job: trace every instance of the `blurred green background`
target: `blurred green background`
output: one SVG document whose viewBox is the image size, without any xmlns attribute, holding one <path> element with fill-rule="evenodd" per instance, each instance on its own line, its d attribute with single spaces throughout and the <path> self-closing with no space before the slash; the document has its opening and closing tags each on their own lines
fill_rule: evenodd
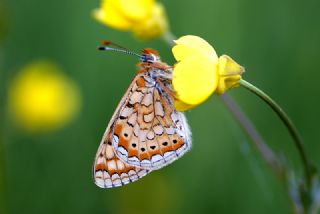
<svg viewBox="0 0 320 214">
<path fill-rule="evenodd" d="M 204 104 L 188 112 L 187 116 L 193 133 L 193 148 L 189 153 L 169 166 L 154 172 L 137 182 L 115 189 L 99 189 L 92 181 L 91 169 L 95 153 L 105 128 L 116 106 L 135 74 L 137 58 L 115 53 L 97 52 L 96 47 L 101 39 L 108 39 L 137 52 L 148 46 L 158 50 L 165 62 L 174 63 L 170 48 L 161 40 L 138 41 L 129 33 L 120 32 L 106 27 L 95 21 L 91 15 L 92 10 L 100 5 L 99 1 L 69 0 L 46 1 L 42 0 L 0 0 L 0 187 L 0 213 L 193 213 L 290 213 L 292 208 L 286 189 L 277 179 L 257 154 L 245 135 L 217 97 L 213 96 Z M 228 54 L 247 69 L 244 78 L 264 90 L 280 104 L 292 118 L 303 136 L 308 157 L 319 167 L 320 157 L 320 146 L 318 138 L 318 120 L 320 116 L 319 83 L 320 53 L 320 2 L 316 0 L 299 1 L 295 0 L 275 0 L 265 1 L 243 0 L 223 0 L 175 1 L 163 0 L 173 33 L 179 36 L 190 34 L 201 36 L 211 43 L 219 54 Z M 77 116 L 62 127 L 52 131 L 37 133 L 28 133 L 12 120 L 8 103 L 8 88 L 19 71 L 28 64 L 39 59 L 49 60 L 57 64 L 68 78 L 72 79 L 78 86 L 82 99 Z M 270 146 L 280 153 L 286 154 L 289 162 L 298 172 L 302 172 L 297 153 L 287 132 L 278 119 L 262 102 L 244 89 L 238 88 L 230 92 L 252 120 Z"/>
</svg>

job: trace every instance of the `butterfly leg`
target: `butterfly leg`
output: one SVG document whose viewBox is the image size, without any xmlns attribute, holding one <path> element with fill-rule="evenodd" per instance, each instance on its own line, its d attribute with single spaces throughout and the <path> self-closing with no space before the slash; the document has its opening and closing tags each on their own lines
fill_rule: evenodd
<svg viewBox="0 0 320 214">
<path fill-rule="evenodd" d="M 156 78 L 157 84 L 158 82 L 161 87 L 162 88 L 164 89 L 166 93 L 170 95 L 173 99 L 177 100 L 178 99 L 175 95 L 173 91 L 168 88 L 169 87 L 165 86 L 160 77 L 158 77 Z"/>
</svg>

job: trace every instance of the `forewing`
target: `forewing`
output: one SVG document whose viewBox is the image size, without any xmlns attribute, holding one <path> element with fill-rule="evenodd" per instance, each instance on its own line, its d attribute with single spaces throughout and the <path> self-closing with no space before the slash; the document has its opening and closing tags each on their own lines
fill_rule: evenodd
<svg viewBox="0 0 320 214">
<path fill-rule="evenodd" d="M 119 158 L 128 164 L 141 168 L 154 170 L 165 166 L 177 159 L 190 149 L 191 145 L 191 135 L 185 118 L 183 113 L 177 112 L 174 108 L 172 99 L 169 94 L 164 91 L 159 85 L 151 83 L 147 81 L 148 76 L 141 76 L 137 81 L 136 86 L 127 100 L 119 111 L 119 120 L 115 121 L 113 134 L 114 136 L 113 143 L 116 154 Z"/>
<path fill-rule="evenodd" d="M 128 97 L 132 95 L 132 90 L 135 90 L 137 81 L 141 76 L 139 73 L 132 82 L 119 104 L 107 127 L 97 152 L 94 163 L 93 168 L 93 177 L 96 185 L 102 188 L 110 188 L 120 186 L 135 181 L 140 178 L 151 172 L 148 170 L 129 165 L 120 159 L 116 156 L 114 148 L 112 142 L 114 138 L 113 133 L 113 129 L 114 125 L 119 119 L 119 112 L 127 101 Z"/>
</svg>

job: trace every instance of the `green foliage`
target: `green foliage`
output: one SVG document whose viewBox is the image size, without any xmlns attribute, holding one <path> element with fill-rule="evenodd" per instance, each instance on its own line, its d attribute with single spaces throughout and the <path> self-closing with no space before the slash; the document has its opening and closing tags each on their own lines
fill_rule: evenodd
<svg viewBox="0 0 320 214">
<path fill-rule="evenodd" d="M 144 42 L 135 40 L 130 33 L 122 33 L 105 27 L 93 20 L 90 11 L 98 6 L 99 1 L 63 0 L 50 1 L 36 0 L 21 1 L 11 0 L 5 2 L 7 32 L 0 46 L 0 110 L 1 120 L 0 141 L 3 145 L 4 157 L 0 152 L 0 214 L 4 208 L 10 213 L 162 213 L 213 213 L 290 213 L 292 207 L 285 188 L 277 179 L 248 142 L 247 138 L 217 97 L 213 97 L 203 105 L 187 113 L 193 136 L 194 147 L 184 157 L 165 168 L 151 174 L 137 182 L 121 188 L 102 190 L 94 185 L 91 176 L 91 167 L 95 153 L 105 128 L 118 102 L 135 74 L 137 59 L 131 56 L 112 53 L 99 52 L 95 49 L 101 39 L 108 39 L 137 52 L 146 46 L 159 50 L 163 60 L 171 64 L 174 62 L 171 51 L 162 40 Z M 318 166 L 320 161 L 317 131 L 320 105 L 318 83 L 320 62 L 319 58 L 320 28 L 319 1 L 272 0 L 268 1 L 238 0 L 169 1 L 162 1 L 166 7 L 172 30 L 176 35 L 194 34 L 203 37 L 215 47 L 218 52 L 232 55 L 235 60 L 246 67 L 245 79 L 256 84 L 275 99 L 288 113 L 297 126 L 306 142 L 305 147 L 310 159 Z M 7 87 L 19 68 L 29 62 L 40 58 L 48 58 L 58 63 L 70 78 L 76 81 L 82 91 L 83 107 L 79 117 L 62 130 L 41 135 L 29 135 L 11 123 L 6 102 Z M 286 130 L 271 111 L 262 103 L 244 90 L 234 90 L 230 92 L 249 116 L 272 148 L 290 157 L 290 164 L 303 174 L 298 155 Z"/>
</svg>

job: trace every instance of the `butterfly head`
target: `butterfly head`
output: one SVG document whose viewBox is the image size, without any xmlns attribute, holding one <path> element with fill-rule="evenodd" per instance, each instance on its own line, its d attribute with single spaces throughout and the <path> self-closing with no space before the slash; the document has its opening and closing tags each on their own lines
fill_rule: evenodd
<svg viewBox="0 0 320 214">
<path fill-rule="evenodd" d="M 147 49 L 142 50 L 142 53 L 140 57 L 140 60 L 145 63 L 151 63 L 158 62 L 160 61 L 160 57 L 157 51 L 154 50 L 149 48 L 145 48 Z"/>
</svg>

